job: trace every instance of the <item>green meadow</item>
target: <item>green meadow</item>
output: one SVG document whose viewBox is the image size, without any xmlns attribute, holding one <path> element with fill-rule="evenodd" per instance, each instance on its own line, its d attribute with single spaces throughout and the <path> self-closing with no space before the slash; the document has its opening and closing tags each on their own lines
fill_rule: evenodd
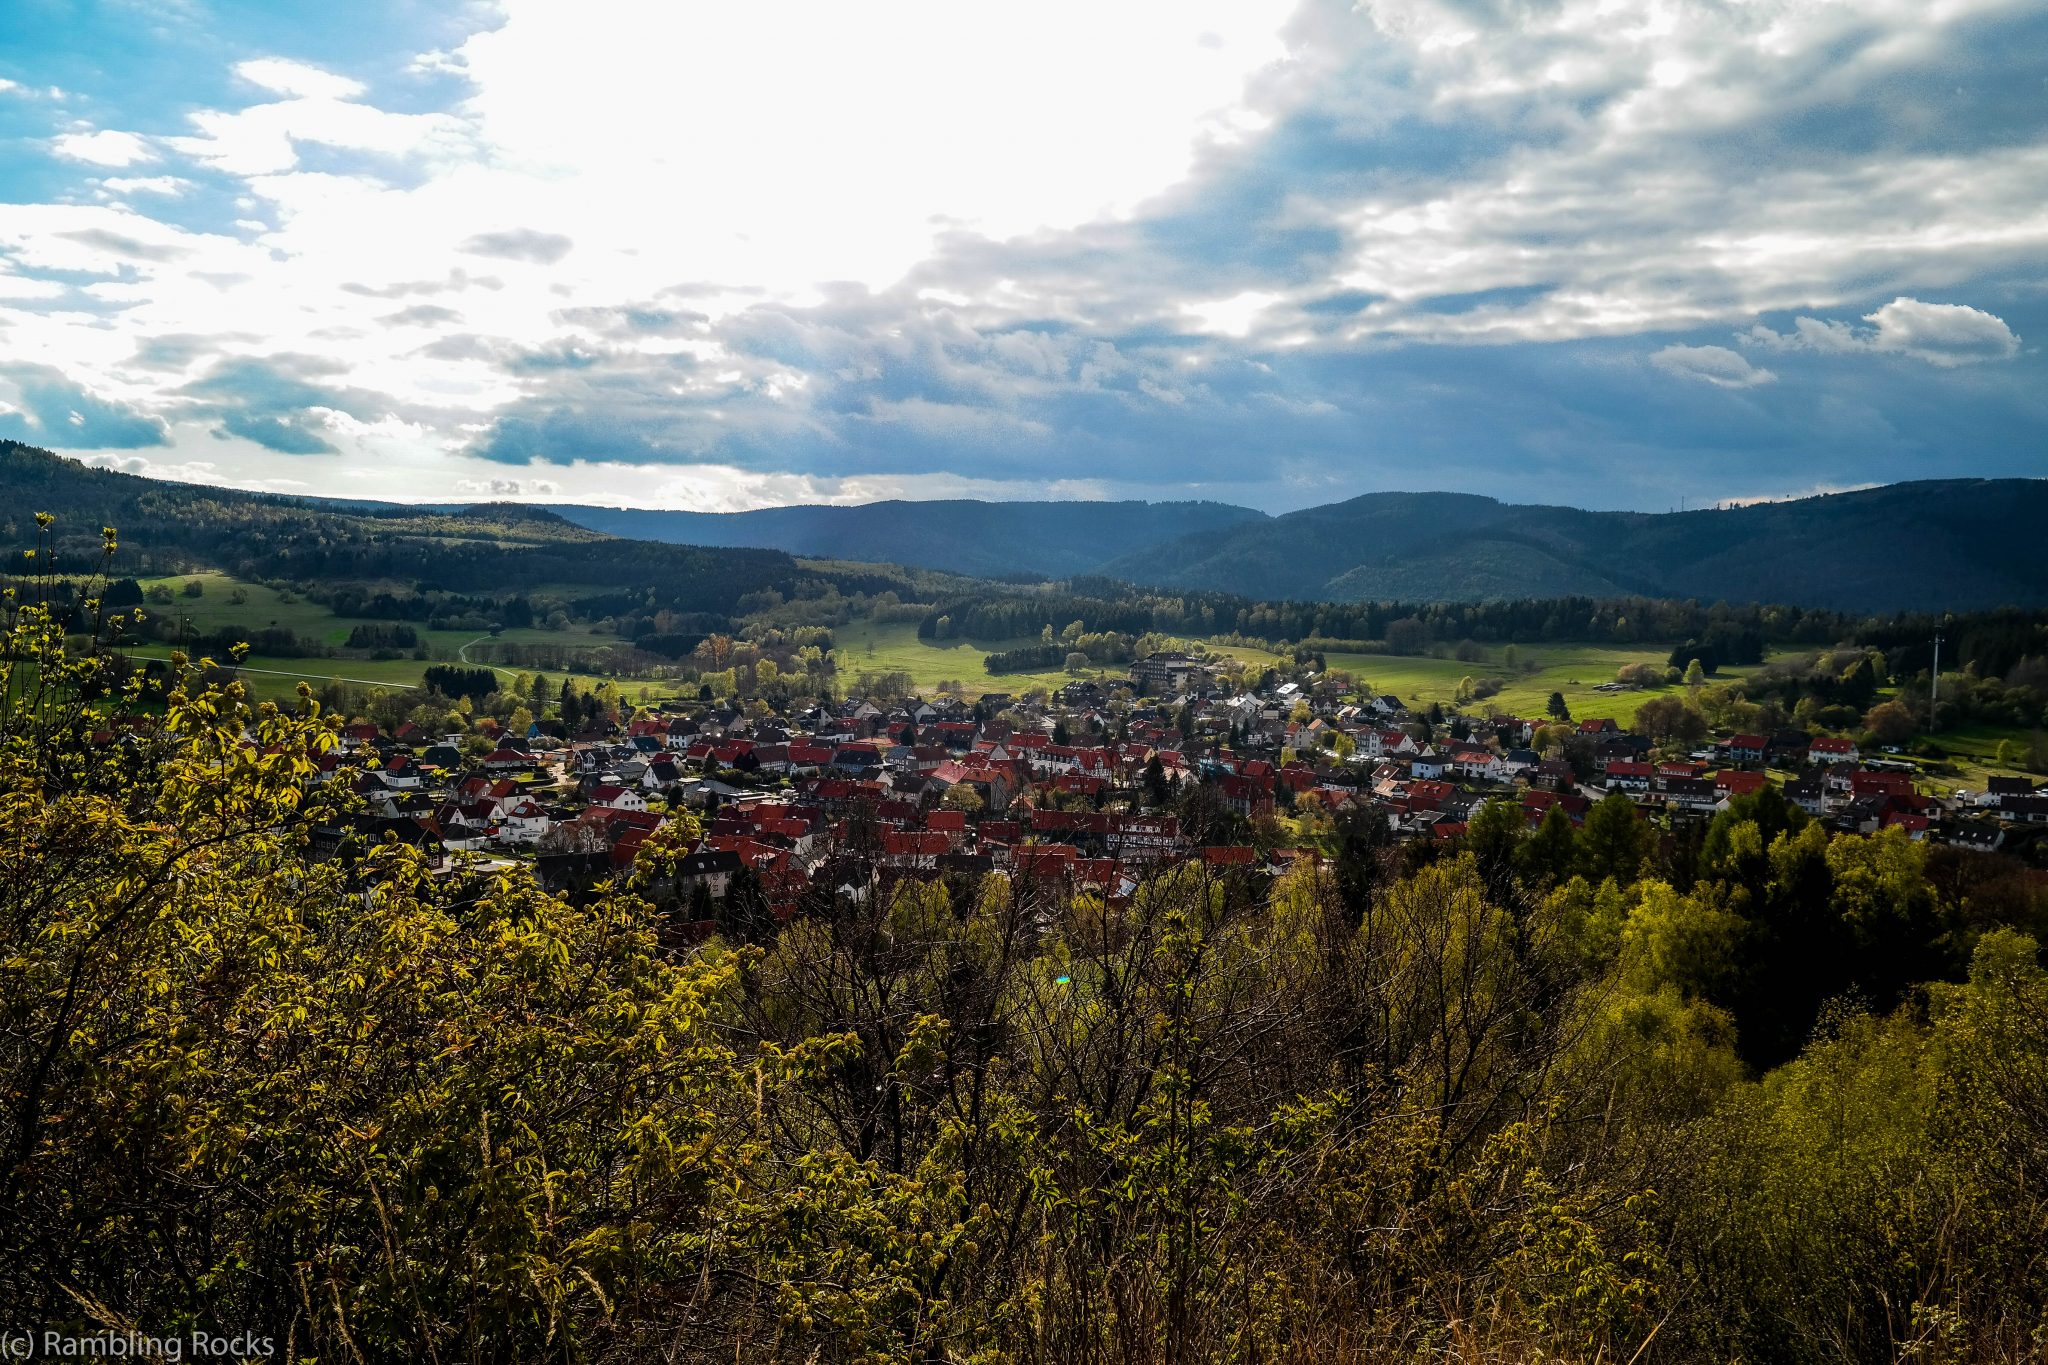
<svg viewBox="0 0 2048 1365">
<path fill-rule="evenodd" d="M 141 580 L 144 591 L 162 584 L 175 594 L 172 603 L 144 602 L 143 610 L 155 620 L 185 624 L 195 636 L 224 629 L 282 628 L 327 645 L 343 647 L 357 625 L 392 623 L 336 614 L 303 596 L 213 571 Z M 475 631 L 435 630 L 414 626 L 429 659 L 375 659 L 355 656 L 306 658 L 251 654 L 241 664 L 244 681 L 259 700 L 292 697 L 301 681 L 316 685 L 335 679 L 375 686 L 410 688 L 421 684 L 425 668 L 436 662 L 460 662 L 464 646 L 490 639 L 506 642 L 580 646 L 616 643 L 616 638 L 578 627 L 563 631 L 528 628 L 502 630 L 495 638 Z M 644 687 L 652 699 L 674 694 L 674 684 L 666 680 L 543 671 L 556 680 L 569 675 L 585 686 L 612 680 L 636 698 Z M 124 646 L 124 652 L 139 658 L 166 658 L 176 646 L 165 643 Z M 196 579 L 202 586 L 199 596 L 185 596 L 184 585 Z M 492 665 L 500 675 L 510 680 L 519 670 Z"/>
<path fill-rule="evenodd" d="M 2025 730 L 1981 724 L 1970 724 L 1921 736 L 1922 740 L 1944 751 L 1965 782 L 1981 787 L 1983 778 L 1993 773 L 2024 773 L 2032 736 Z M 2000 745 L 2006 746 L 2007 761 L 2000 762 Z"/>
<path fill-rule="evenodd" d="M 286 658 L 251 653 L 241 663 L 241 677 L 258 700 L 291 698 L 301 681 L 316 686 L 335 679 L 366 685 L 403 689 L 419 686 L 430 661 L 341 658 Z M 629 677 L 606 677 L 589 674 L 539 670 L 558 683 L 565 677 L 573 678 L 580 686 L 592 687 L 601 682 L 611 682 L 636 701 L 643 694 L 651 701 L 680 694 L 673 680 Z M 121 647 L 123 653 L 135 658 L 166 658 L 174 647 L 154 643 Z M 516 676 L 517 670 L 497 669 L 508 680 Z"/>
<path fill-rule="evenodd" d="M 1664 669 L 1669 647 L 1633 647 L 1562 642 L 1517 646 L 1517 666 L 1508 667 L 1502 646 L 1487 649 L 1484 659 L 1472 662 L 1428 657 L 1357 654 L 1327 654 L 1329 667 L 1349 672 L 1380 693 L 1391 693 L 1412 704 L 1452 703 L 1463 678 L 1500 680 L 1504 689 L 1468 709 L 1527 717 L 1544 716 L 1551 692 L 1560 692 L 1575 719 L 1609 718 L 1627 724 L 1643 703 L 1652 697 L 1679 690 L 1675 686 L 1616 692 L 1598 692 L 1598 685 L 1612 683 L 1622 666 L 1641 663 Z M 1743 676 L 1749 669 L 1732 667 L 1722 669 L 1712 681 L 1722 682 Z"/>
<path fill-rule="evenodd" d="M 1468 661 L 1448 658 L 1331 652 L 1324 657 L 1329 668 L 1350 674 L 1374 694 L 1393 694 L 1412 705 L 1453 704 L 1463 679 L 1496 679 L 1505 684 L 1500 692 L 1467 708 L 1484 713 L 1544 716 L 1551 691 L 1562 693 L 1574 719 L 1611 718 L 1626 724 L 1647 699 L 1679 689 L 1669 687 L 1602 693 L 1596 686 L 1613 682 L 1620 667 L 1641 662 L 1663 669 L 1669 647 L 1630 647 L 1564 642 L 1551 644 L 1518 646 L 1515 667 L 1507 665 L 1503 646 L 1486 648 L 1483 659 Z M 1209 644 L 1210 651 L 1261 666 L 1285 664 L 1289 656 L 1242 646 Z M 1748 668 L 1722 668 L 1713 681 L 1725 681 L 1742 676 Z"/>
<path fill-rule="evenodd" d="M 973 640 L 957 638 L 941 642 L 919 640 L 916 622 L 859 620 L 833 629 L 835 652 L 842 682 L 862 672 L 902 671 L 910 675 L 914 687 L 922 692 L 936 692 L 941 682 L 957 681 L 968 696 L 995 692 L 1019 693 L 1035 685 L 1055 689 L 1075 679 L 1061 670 L 991 674 L 982 665 L 988 654 L 1038 644 L 1037 637 L 1000 640 Z M 1084 677 L 1124 678 L 1129 672 L 1124 666 L 1088 670 Z"/>
<path fill-rule="evenodd" d="M 1351 673 L 1375 692 L 1395 694 L 1414 705 L 1451 704 L 1463 678 L 1502 680 L 1506 686 L 1496 696 L 1478 704 L 1478 709 L 1527 716 L 1542 716 L 1552 690 L 1562 692 L 1574 717 L 1630 720 L 1644 701 L 1674 688 L 1605 693 L 1594 688 L 1613 681 L 1619 668 L 1639 662 L 1664 667 L 1669 648 L 1560 643 L 1517 647 L 1517 666 L 1508 667 L 1501 647 L 1491 647 L 1481 661 L 1369 654 L 1329 654 L 1329 667 Z M 921 691 L 935 690 L 941 681 L 958 681 L 969 695 L 993 691 L 1018 692 L 1034 685 L 1055 688 L 1073 679 L 1062 671 L 991 674 L 982 666 L 986 654 L 1037 643 L 1032 639 L 924 641 L 917 637 L 915 623 L 857 621 L 834 630 L 842 678 L 864 671 L 902 670 Z M 1287 664 L 1289 656 L 1244 646 L 1191 642 L 1254 666 Z M 1089 670 L 1081 676 L 1123 678 L 1128 670 L 1119 666 Z M 1717 674 L 1716 682 L 1738 677 L 1748 670 L 1730 667 Z"/>
<path fill-rule="evenodd" d="M 143 609 L 157 619 L 188 622 L 194 634 L 207 634 L 222 628 L 283 628 L 328 645 L 343 647 L 356 625 L 392 623 L 336 614 L 320 603 L 258 583 L 243 581 L 214 570 L 190 574 L 140 580 L 145 590 L 161 585 L 169 588 L 175 596 L 171 604 L 145 603 Z M 494 638 L 502 642 L 583 646 L 616 643 L 616 637 L 599 634 L 581 626 L 559 631 L 536 628 L 507 629 Z M 478 631 L 435 630 L 415 625 L 420 641 L 437 660 L 455 661 L 462 646 L 488 638 Z M 184 584 L 197 580 L 202 586 L 201 596 L 190 597 L 183 594 Z M 231 600 L 238 589 L 245 600 L 239 603 Z"/>
</svg>

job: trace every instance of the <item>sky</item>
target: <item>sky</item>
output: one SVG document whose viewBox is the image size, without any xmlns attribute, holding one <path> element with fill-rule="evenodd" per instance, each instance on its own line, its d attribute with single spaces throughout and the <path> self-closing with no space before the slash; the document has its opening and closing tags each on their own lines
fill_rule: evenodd
<svg viewBox="0 0 2048 1365">
<path fill-rule="evenodd" d="M 748 0 L 348 0 L 5 0 L 0 5 L 0 435 L 136 474 L 289 492 L 418 500 L 502 498 L 710 510 L 901 497 L 1218 499 L 1278 512 L 1381 490 L 1461 490 L 1517 501 L 1653 510 L 1950 476 L 2048 477 L 2048 15 L 2038 0 L 1090 0 Z"/>
</svg>

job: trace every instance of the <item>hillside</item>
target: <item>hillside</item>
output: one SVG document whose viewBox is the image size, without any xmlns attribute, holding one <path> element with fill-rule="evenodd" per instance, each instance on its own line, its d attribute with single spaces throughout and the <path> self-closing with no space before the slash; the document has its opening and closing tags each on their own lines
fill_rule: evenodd
<svg viewBox="0 0 2048 1365">
<path fill-rule="evenodd" d="M 2029 551 L 2040 525 L 2048 524 L 2048 481 L 1953 479 L 1719 510 L 1651 514 L 1512 504 L 1471 494 L 1388 492 L 1273 517 L 1225 504 L 888 502 L 855 507 L 790 507 L 726 514 L 556 506 L 551 509 L 579 526 L 639 539 L 779 549 L 797 555 L 913 564 L 979 576 L 1098 574 L 1145 585 L 1220 590 L 1266 599 L 1468 601 L 1564 596 L 1643 596 L 1785 602 L 1844 611 L 1961 610 L 2048 603 L 2048 572 Z"/>
<path fill-rule="evenodd" d="M 1243 524 L 1266 522 L 1263 512 L 1212 502 L 991 502 L 951 499 L 946 501 L 888 501 L 856 506 L 787 506 L 732 513 L 626 509 L 554 504 L 549 509 L 579 526 L 634 539 L 707 546 L 758 547 L 829 559 L 898 563 L 982 577 L 1074 575 L 1098 569 L 1108 554 L 1148 548 L 1184 537 L 1206 538 Z"/>
<path fill-rule="evenodd" d="M 1391 493 L 1369 495 L 1126 553 L 1102 566 L 1104 575 L 1160 586 L 1226 590 L 1264 598 L 1349 601 L 1385 599 L 1467 601 L 1567 594 L 1620 595 L 1783 602 L 1848 611 L 1959 610 L 2048 603 L 2048 571 L 2032 548 L 2048 518 L 2048 482 L 2033 480 L 1953 480 L 1921 482 L 1722 510 L 1650 514 L 1508 504 L 1471 495 Z"/>
<path fill-rule="evenodd" d="M 543 509 L 497 503 L 461 510 L 393 505 L 339 504 L 148 479 L 86 466 L 18 442 L 0 444 L 0 546 L 25 546 L 34 540 L 33 512 L 54 513 L 58 565 L 81 566 L 97 562 L 102 525 L 118 528 L 122 545 L 114 572 L 139 577 L 211 568 L 254 580 L 332 584 L 350 582 L 422 593 L 453 593 L 492 597 L 537 591 L 585 599 L 628 593 L 634 603 L 686 612 L 727 613 L 744 594 L 770 588 L 786 591 L 800 578 L 828 577 L 854 588 L 884 571 L 843 573 L 801 568 L 788 553 L 767 549 L 697 547 L 624 540 L 572 524 Z"/>
<path fill-rule="evenodd" d="M 2048 516 L 2048 480 L 1958 480 L 1917 482 L 1777 503 L 1678 513 L 1597 512 L 1451 493 L 1382 492 L 1274 517 L 1221 503 L 886 502 L 852 507 L 796 506 L 727 514 L 508 504 L 427 507 L 286 497 L 158 481 L 91 468 L 18 443 L 0 443 L 0 540 L 23 541 L 25 512 L 55 510 L 73 550 L 90 554 L 101 524 L 118 526 L 136 558 L 130 572 L 165 572 L 195 564 L 261 577 L 382 579 L 475 593 L 553 585 L 590 592 L 655 586 L 665 603 L 687 610 L 729 611 L 742 594 L 808 577 L 838 580 L 846 591 L 879 591 L 920 570 L 991 578 L 1104 576 L 1153 587 L 1217 590 L 1263 600 L 1444 602 L 1630 596 L 1786 603 L 1849 612 L 1936 611 L 2048 605 L 2048 572 L 2034 548 Z M 793 556 L 836 562 L 801 569 Z"/>
</svg>

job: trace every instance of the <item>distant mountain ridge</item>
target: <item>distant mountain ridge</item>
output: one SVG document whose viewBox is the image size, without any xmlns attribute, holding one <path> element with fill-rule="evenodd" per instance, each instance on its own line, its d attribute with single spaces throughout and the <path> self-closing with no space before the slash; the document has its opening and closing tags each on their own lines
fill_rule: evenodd
<svg viewBox="0 0 2048 1365">
<path fill-rule="evenodd" d="M 1793 603 L 1847 611 L 1966 610 L 2048 604 L 2048 560 L 2039 549 L 2048 519 L 2048 481 L 1963 479 L 1915 482 L 1780 502 L 1676 513 L 1593 512 L 1565 507 L 1509 504 L 1474 495 L 1383 493 L 1270 518 L 1209 537 L 1187 537 L 1117 557 L 1102 566 L 1104 575 L 1161 586 L 1228 590 L 1257 597 L 1305 600 L 1480 600 L 1571 595 L 1622 595 Z"/>
<path fill-rule="evenodd" d="M 789 507 L 725 514 L 550 506 L 570 522 L 613 534 L 693 544 L 771 548 L 805 556 L 900 563 L 980 576 L 1096 574 L 1150 586 L 1218 590 L 1266 599 L 1460 601 L 1559 596 L 1643 596 L 1793 603 L 1861 613 L 2048 605 L 2048 561 L 2034 549 L 2048 523 L 2048 481 L 1963 479 L 1916 482 L 1780 502 L 1676 513 L 1613 512 L 1509 503 L 1470 493 L 1384 492 L 1276 516 L 1218 503 L 1088 503 L 888 502 L 848 507 Z"/>
<path fill-rule="evenodd" d="M 771 548 L 815 558 L 898 563 L 980 577 L 1031 576 L 1060 577 L 1092 572 L 1111 557 L 1186 537 L 1202 538 L 1269 517 L 1256 510 L 1212 502 L 989 502 L 976 500 L 892 501 L 855 505 L 795 505 L 728 513 L 627 509 L 548 503 L 547 509 L 580 526 L 628 538 L 705 546 Z"/>
<path fill-rule="evenodd" d="M 2048 606 L 2048 558 L 2040 551 L 2048 516 L 2048 479 L 1923 481 L 1773 503 L 1678 513 L 1609 512 L 1510 503 L 1472 494 L 1387 492 L 1276 516 L 1221 503 L 898 501 L 847 507 L 795 506 L 726 514 L 501 503 L 426 506 L 258 494 L 113 474 L 10 441 L 0 441 L 0 497 L 18 516 L 46 508 L 67 518 L 67 531 L 90 538 L 98 526 L 254 517 L 288 555 L 290 508 L 343 520 L 317 525 L 372 539 L 435 512 L 453 519 L 432 533 L 566 545 L 603 540 L 607 562 L 689 547 L 732 551 L 762 580 L 799 573 L 792 556 L 894 565 L 981 577 L 1111 577 L 1146 586 L 1223 591 L 1251 598 L 1308 601 L 1477 601 L 1521 598 L 1642 596 L 1784 603 L 1862 613 Z M 675 564 L 712 565 L 713 559 L 671 557 Z M 620 541 L 653 542 L 630 554 Z"/>
</svg>

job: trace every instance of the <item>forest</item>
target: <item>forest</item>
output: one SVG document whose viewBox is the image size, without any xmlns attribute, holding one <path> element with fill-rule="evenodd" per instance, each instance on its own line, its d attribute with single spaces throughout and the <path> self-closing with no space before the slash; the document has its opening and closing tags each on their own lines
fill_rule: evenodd
<svg viewBox="0 0 2048 1365">
<path fill-rule="evenodd" d="M 708 942 L 673 933 L 675 865 L 691 841 L 680 820 L 613 883 L 573 901 L 545 894 L 524 865 L 435 873 L 403 844 L 313 859 L 313 835 L 348 818 L 347 785 L 307 782 L 337 723 L 312 700 L 259 705 L 186 669 L 151 707 L 33 601 L 12 600 L 0 663 L 0 882 L 0 1289 L 19 1316 L 89 1330 L 135 1324 L 256 1332 L 289 1358 L 619 1361 L 1995 1361 L 2036 1353 L 2048 1324 L 2048 984 L 2043 883 L 2011 859 L 1826 831 L 1771 797 L 1737 804 L 1696 833 L 1639 822 L 1623 803 L 1529 830 L 1509 807 L 1484 807 L 1457 845 L 1392 845 L 1378 821 L 1343 823 L 1331 859 L 1273 878 L 1170 865 L 1114 901 L 1023 878 L 906 876 L 871 864 L 855 842 L 783 925 L 734 896 Z"/>
<path fill-rule="evenodd" d="M 1162 592 L 1099 579 L 1080 579 L 1038 590 L 984 587 L 938 600 L 919 622 L 919 638 L 1011 639 L 1078 622 L 1085 631 L 1231 637 L 1271 649 L 1299 646 L 1322 651 L 1419 654 L 1438 644 L 1567 641 L 1625 643 L 1687 641 L 1693 656 L 1731 663 L 1757 663 L 1768 641 L 1832 643 L 1858 630 L 1860 622 L 1836 613 L 1781 606 L 1712 604 L 1644 598 L 1537 598 L 1479 603 L 1308 603 L 1261 601 L 1215 592 Z"/>
</svg>

